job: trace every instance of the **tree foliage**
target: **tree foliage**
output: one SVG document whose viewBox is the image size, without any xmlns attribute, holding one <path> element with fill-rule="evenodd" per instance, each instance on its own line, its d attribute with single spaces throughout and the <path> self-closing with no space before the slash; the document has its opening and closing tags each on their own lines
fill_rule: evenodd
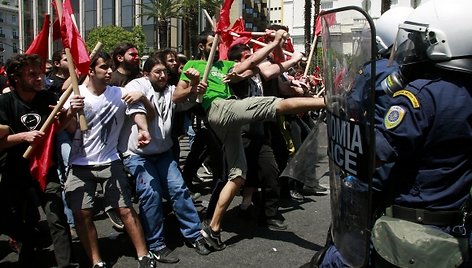
<svg viewBox="0 0 472 268">
<path fill-rule="evenodd" d="M 112 52 L 116 45 L 125 42 L 129 42 L 135 45 L 138 49 L 138 51 L 142 51 L 145 45 L 145 36 L 141 26 L 135 26 L 132 31 L 128 31 L 121 27 L 112 25 L 102 27 L 98 27 L 91 30 L 87 35 L 86 44 L 89 50 L 93 49 L 98 41 L 103 42 L 103 51 Z"/>
<path fill-rule="evenodd" d="M 180 16 L 180 11 L 182 7 L 181 1 L 175 0 L 152 0 L 146 4 L 141 4 L 142 8 L 142 12 L 139 16 L 144 17 L 149 20 L 150 19 L 154 20 L 155 29 L 155 38 L 157 42 L 157 48 L 166 48 L 168 45 L 168 41 L 167 30 L 170 18 L 176 18 Z"/>
</svg>

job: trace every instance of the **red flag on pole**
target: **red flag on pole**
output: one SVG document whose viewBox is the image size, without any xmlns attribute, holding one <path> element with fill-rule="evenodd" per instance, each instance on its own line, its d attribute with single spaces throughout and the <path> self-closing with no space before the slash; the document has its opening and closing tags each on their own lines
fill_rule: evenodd
<svg viewBox="0 0 472 268">
<path fill-rule="evenodd" d="M 230 9 L 232 5 L 234 0 L 225 0 L 220 11 L 219 18 L 216 27 L 216 32 L 221 38 L 221 42 L 217 45 L 219 45 L 218 49 L 219 59 L 222 60 L 227 59 L 227 52 L 232 41 L 232 37 L 228 31 L 230 26 Z"/>
<path fill-rule="evenodd" d="M 43 140 L 34 150 L 30 160 L 30 172 L 33 177 L 38 181 L 41 188 L 44 192 L 46 186 L 47 178 L 47 174 L 50 168 L 53 164 L 54 142 L 54 138 L 56 131 L 58 123 L 55 119 L 46 132 Z"/>
<path fill-rule="evenodd" d="M 42 28 L 38 35 L 35 38 L 29 47 L 26 51 L 25 54 L 35 54 L 39 55 L 43 62 L 44 65 L 48 58 L 48 45 L 50 18 L 49 14 L 45 14 L 43 23 Z"/>
<path fill-rule="evenodd" d="M 69 1 L 66 0 L 63 4 L 63 8 L 62 21 L 60 28 L 61 33 L 62 41 L 64 48 L 69 48 L 71 53 L 74 60 L 75 65 L 79 73 L 79 75 L 88 73 L 90 62 L 90 60 L 87 49 L 84 42 L 72 20 L 71 15 L 73 11 Z"/>
<path fill-rule="evenodd" d="M 314 32 L 314 33 L 312 34 L 317 35 L 321 34 L 322 29 L 321 16 L 325 20 L 328 26 L 329 27 L 337 23 L 336 18 L 336 14 L 334 13 L 323 15 L 323 11 L 321 11 L 319 15 L 316 18 Z"/>
</svg>

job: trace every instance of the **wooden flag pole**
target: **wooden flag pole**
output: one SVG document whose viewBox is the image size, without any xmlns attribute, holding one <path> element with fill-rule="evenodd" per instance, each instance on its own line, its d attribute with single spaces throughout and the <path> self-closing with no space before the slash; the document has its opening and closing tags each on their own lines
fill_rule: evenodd
<svg viewBox="0 0 472 268">
<path fill-rule="evenodd" d="M 214 59 L 216 51 L 219 41 L 219 35 L 217 34 L 215 34 L 212 46 L 208 57 L 206 66 L 201 82 L 206 83 L 207 83 L 208 79 L 209 73 L 213 64 Z M 199 94 L 197 97 L 197 102 L 200 103 L 201 103 L 203 99 L 203 95 Z"/>
<path fill-rule="evenodd" d="M 69 98 L 73 91 L 73 87 L 71 83 L 65 91 L 64 91 L 59 100 L 57 104 L 49 115 L 45 122 L 40 129 L 40 131 L 45 132 L 48 127 L 52 124 L 55 117 L 60 110 L 61 110 L 65 103 Z M 102 48 L 103 44 L 100 42 L 98 42 L 93 50 L 90 54 L 90 58 L 93 59 L 101 48 Z M 23 155 L 24 158 L 27 159 L 32 155 L 30 154 L 34 151 L 35 145 L 36 144 L 31 144 L 27 149 Z M 84 80 L 86 76 L 82 76 L 80 81 Z"/>
<path fill-rule="evenodd" d="M 307 77 L 308 73 L 313 57 L 315 53 L 314 52 L 317 46 L 317 41 L 318 35 L 315 35 L 314 37 L 310 51 L 310 53 L 307 62 L 304 73 L 303 77 Z"/>
<path fill-rule="evenodd" d="M 78 81 L 77 76 L 75 72 L 75 67 L 72 55 L 70 51 L 70 48 L 64 48 L 68 63 L 68 65 L 71 81 L 72 88 L 75 95 L 80 95 L 80 92 L 78 88 Z M 85 131 L 88 130 L 88 126 L 86 120 L 83 110 L 82 109 L 78 111 L 79 119 L 79 123 L 81 131 Z M 55 0 L 58 14 L 58 18 L 61 25 L 62 25 L 62 19 L 63 13 L 62 4 L 62 0 Z"/>
</svg>

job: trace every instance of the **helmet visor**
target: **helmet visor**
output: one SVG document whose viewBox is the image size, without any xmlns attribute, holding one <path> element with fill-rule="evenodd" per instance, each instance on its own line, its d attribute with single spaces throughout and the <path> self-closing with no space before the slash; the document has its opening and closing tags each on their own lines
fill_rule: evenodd
<svg viewBox="0 0 472 268">
<path fill-rule="evenodd" d="M 414 25 L 406 23 L 400 25 L 397 36 L 390 59 L 390 65 L 393 65 L 395 61 L 399 66 L 428 61 L 427 52 L 428 45 L 428 40 L 426 36 L 427 32 L 427 27 L 424 25 Z"/>
</svg>

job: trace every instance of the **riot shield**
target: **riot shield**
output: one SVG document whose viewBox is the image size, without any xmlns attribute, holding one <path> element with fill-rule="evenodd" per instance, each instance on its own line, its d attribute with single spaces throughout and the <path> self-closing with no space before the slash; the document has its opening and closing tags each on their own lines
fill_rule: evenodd
<svg viewBox="0 0 472 268">
<path fill-rule="evenodd" d="M 302 182 L 305 186 L 312 187 L 318 184 L 318 179 L 316 171 L 318 161 L 322 158 L 318 149 L 319 147 L 320 125 L 324 123 L 322 117 L 317 119 L 312 119 L 313 125 L 300 147 L 296 149 L 295 154 L 289 161 L 280 176 L 283 177 L 287 177 Z"/>
<path fill-rule="evenodd" d="M 367 86 L 356 88 L 363 69 L 369 64 L 372 68 L 371 76 L 375 78 L 375 58 L 376 54 L 375 31 L 372 20 L 368 14 L 360 8 L 355 6 L 336 9 L 320 13 L 323 26 L 321 36 L 323 52 L 323 64 L 324 82 L 326 90 L 328 146 L 332 223 L 331 238 L 345 261 L 352 267 L 362 267 L 366 265 L 368 260 L 371 223 L 371 185 L 374 166 L 375 147 L 373 122 L 374 116 L 374 78 Z"/>
</svg>

